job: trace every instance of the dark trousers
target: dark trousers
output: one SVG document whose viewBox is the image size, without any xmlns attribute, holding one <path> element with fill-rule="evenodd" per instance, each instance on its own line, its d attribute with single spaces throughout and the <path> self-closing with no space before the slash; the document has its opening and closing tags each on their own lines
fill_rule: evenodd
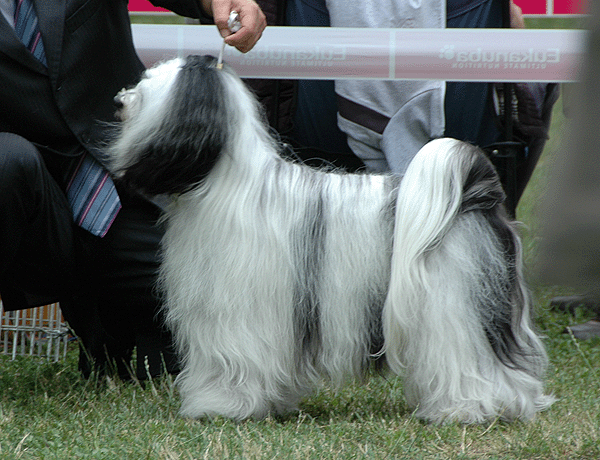
<svg viewBox="0 0 600 460">
<path fill-rule="evenodd" d="M 158 298 L 155 285 L 159 264 L 159 247 L 163 229 L 159 223 L 160 211 L 155 205 L 131 193 L 119 190 L 123 207 L 105 238 L 98 238 L 73 225 L 70 207 L 59 184 L 61 171 L 72 158 L 42 153 L 32 144 L 15 134 L 0 133 L 0 291 L 8 307 L 23 308 L 18 299 L 25 299 L 34 304 L 36 299 L 59 300 L 66 319 L 84 345 L 82 368 L 87 374 L 91 369 L 88 356 L 101 368 L 114 361 L 120 374 L 127 377 L 126 365 L 135 346 L 137 352 L 136 373 L 138 378 L 157 375 L 165 369 L 175 373 L 177 365 L 171 346 L 171 337 L 161 324 Z M 27 297 L 19 297 L 19 293 L 27 293 Z"/>
</svg>

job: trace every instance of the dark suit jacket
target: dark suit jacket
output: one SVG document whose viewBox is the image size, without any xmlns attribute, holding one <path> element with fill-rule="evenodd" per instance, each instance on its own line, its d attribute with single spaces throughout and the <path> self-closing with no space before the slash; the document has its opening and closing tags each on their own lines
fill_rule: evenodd
<svg viewBox="0 0 600 460">
<path fill-rule="evenodd" d="M 36 144 L 43 150 L 63 155 L 80 155 L 85 149 L 102 161 L 100 148 L 106 140 L 107 132 L 105 122 L 114 122 L 113 98 L 120 89 L 135 84 L 144 68 L 134 49 L 126 0 L 33 0 L 38 13 L 39 25 L 47 59 L 47 68 L 29 53 L 1 14 L 0 17 L 0 132 L 16 133 Z M 152 2 L 189 17 L 199 17 L 199 0 L 157 0 Z M 7 308 L 21 308 L 28 305 L 21 303 L 3 287 L 4 303 Z"/>
<path fill-rule="evenodd" d="M 133 44 L 126 0 L 34 0 L 48 63 L 47 69 L 28 52 L 7 23 L 0 17 L 0 130 L 21 134 L 29 140 L 63 153 L 72 153 L 82 147 L 98 156 L 97 146 L 105 139 L 106 130 L 99 121 L 113 121 L 114 111 L 113 98 L 120 89 L 136 83 L 144 67 L 137 56 Z M 158 0 L 152 3 L 170 8 L 182 14 L 197 17 L 199 9 L 195 0 L 180 1 Z"/>
</svg>

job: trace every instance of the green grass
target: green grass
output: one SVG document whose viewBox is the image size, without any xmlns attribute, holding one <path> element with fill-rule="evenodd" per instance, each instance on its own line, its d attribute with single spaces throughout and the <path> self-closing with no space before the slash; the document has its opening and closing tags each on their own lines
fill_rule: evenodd
<svg viewBox="0 0 600 460">
<path fill-rule="evenodd" d="M 547 303 L 552 296 L 569 292 L 565 287 L 544 285 L 535 278 L 535 256 L 540 230 L 539 207 L 548 183 L 548 175 L 565 126 L 560 100 L 555 109 L 550 139 L 518 210 L 518 217 L 522 222 L 528 277 L 536 298 L 538 328 L 544 335 L 551 363 L 546 387 L 559 398 L 556 404 L 530 422 L 505 423 L 497 422 L 479 426 L 448 425 L 439 427 L 424 424 L 413 417 L 403 398 L 401 378 L 387 379 L 378 375 L 369 376 L 364 384 L 354 384 L 337 393 L 326 389 L 302 403 L 300 414 L 288 418 L 236 423 L 220 418 L 198 421 L 181 418 L 178 414 L 179 398 L 170 378 L 165 377 L 142 386 L 105 379 L 83 380 L 77 372 L 77 353 L 73 346 L 66 360 L 53 364 L 33 358 L 21 358 L 14 361 L 0 356 L 0 459 L 365 459 L 600 459 L 600 339 L 579 342 L 562 332 L 566 325 L 587 320 L 589 313 L 579 311 L 573 316 L 550 310 Z"/>
<path fill-rule="evenodd" d="M 600 394 L 599 385 L 600 339 L 580 343 L 562 332 L 565 325 L 586 320 L 590 315 L 578 310 L 575 317 L 548 309 L 549 298 L 568 291 L 564 288 L 542 285 L 535 278 L 534 262 L 540 223 L 537 215 L 555 152 L 559 146 L 564 123 L 559 102 L 555 110 L 551 138 L 518 210 L 518 217 L 523 223 L 523 234 L 529 268 L 528 274 L 537 300 L 537 325 L 545 336 L 551 363 L 546 387 L 559 398 L 555 405 L 532 421 L 509 424 L 498 422 L 480 426 L 449 425 L 440 427 L 424 424 L 413 417 L 403 398 L 401 379 L 371 375 L 365 383 L 352 385 L 337 394 L 326 389 L 302 403 L 300 414 L 288 418 L 236 423 L 220 418 L 202 421 L 187 420 L 178 416 L 179 398 L 170 378 L 166 377 L 142 386 L 110 380 L 82 380 L 76 369 L 77 350 L 71 350 L 66 361 L 54 364 L 31 358 L 22 358 L 12 361 L 0 357 L 0 459 L 198 459 L 202 458 L 369 459 L 533 459 L 600 458 Z"/>
</svg>

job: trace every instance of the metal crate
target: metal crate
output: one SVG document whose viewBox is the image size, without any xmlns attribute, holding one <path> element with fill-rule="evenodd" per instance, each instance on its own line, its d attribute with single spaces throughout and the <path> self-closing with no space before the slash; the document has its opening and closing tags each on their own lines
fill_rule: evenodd
<svg viewBox="0 0 600 460">
<path fill-rule="evenodd" d="M 0 311 L 1 315 L 0 330 L 0 354 L 9 355 L 13 360 L 17 356 L 35 356 L 42 357 L 55 362 L 65 358 L 69 339 L 69 330 L 64 320 L 58 303 L 22 310 L 4 312 L 0 299 Z"/>
</svg>

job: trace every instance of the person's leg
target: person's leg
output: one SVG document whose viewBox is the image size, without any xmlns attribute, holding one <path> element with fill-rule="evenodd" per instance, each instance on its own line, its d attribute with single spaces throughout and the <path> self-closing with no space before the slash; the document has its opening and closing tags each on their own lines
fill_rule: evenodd
<svg viewBox="0 0 600 460">
<path fill-rule="evenodd" d="M 0 133 L 0 291 L 5 309 L 18 309 L 58 301 L 65 319 L 79 339 L 82 346 L 80 368 L 87 377 L 95 366 L 103 370 L 108 358 L 118 360 L 130 353 L 132 346 L 120 347 L 103 331 L 98 314 L 98 300 L 90 295 L 88 273 L 79 268 L 83 265 L 76 255 L 84 253 L 83 249 L 93 244 L 95 237 L 73 225 L 70 206 L 62 190 L 48 168 L 58 172 L 63 163 L 70 159 L 42 155 L 34 145 L 22 137 L 9 133 Z"/>
<path fill-rule="evenodd" d="M 159 253 L 161 240 L 164 233 L 163 225 L 159 223 L 160 211 L 155 205 L 139 197 L 133 197 L 120 190 L 123 206 L 107 235 L 100 241 L 97 250 L 96 265 L 100 272 L 98 290 L 101 300 L 100 314 L 103 324 L 112 337 L 118 341 L 122 339 L 135 338 L 137 360 L 135 372 L 138 380 L 156 376 L 166 371 L 172 373 L 177 372 L 177 362 L 172 346 L 172 337 L 163 324 L 159 308 L 160 303 L 156 285 L 160 261 Z"/>
<path fill-rule="evenodd" d="M 73 231 L 71 213 L 67 200 L 57 184 L 49 173 L 40 154 L 32 143 L 14 134 L 0 132 L 0 283 L 34 294 L 49 294 L 59 296 L 68 292 L 72 285 L 74 271 Z"/>
<path fill-rule="evenodd" d="M 445 136 L 469 142 L 483 147 L 501 140 L 491 94 L 492 87 L 489 83 L 471 82 L 451 82 L 446 82 L 445 109 L 446 119 Z M 447 28 L 502 28 L 502 0 L 490 0 L 479 2 L 467 2 L 459 0 L 447 0 Z"/>
</svg>

